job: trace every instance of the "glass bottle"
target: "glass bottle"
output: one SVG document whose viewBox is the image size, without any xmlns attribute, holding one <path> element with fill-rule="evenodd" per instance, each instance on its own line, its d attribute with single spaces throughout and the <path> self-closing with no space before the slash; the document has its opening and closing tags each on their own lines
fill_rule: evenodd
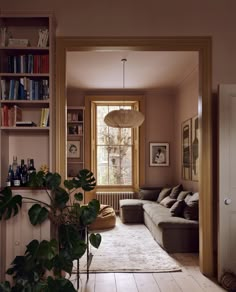
<svg viewBox="0 0 236 292">
<path fill-rule="evenodd" d="M 9 165 L 8 173 L 6 181 L 6 186 L 7 186 L 9 187 L 13 185 L 13 176 L 12 165 Z"/>
<path fill-rule="evenodd" d="M 28 171 L 29 175 L 32 173 L 36 172 L 36 170 L 34 166 L 34 159 L 30 159 L 29 168 L 28 166 Z"/>
<path fill-rule="evenodd" d="M 13 185 L 18 187 L 18 185 L 19 187 L 21 183 L 20 174 L 20 168 L 18 165 L 17 168 L 15 172 L 14 171 Z"/>
</svg>

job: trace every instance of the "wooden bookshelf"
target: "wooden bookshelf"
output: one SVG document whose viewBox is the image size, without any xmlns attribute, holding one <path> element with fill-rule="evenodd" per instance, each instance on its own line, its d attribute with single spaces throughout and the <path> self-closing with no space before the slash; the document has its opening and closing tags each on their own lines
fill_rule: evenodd
<svg viewBox="0 0 236 292">
<path fill-rule="evenodd" d="M 78 106 L 68 106 L 67 109 L 66 126 L 67 124 L 67 145 L 66 149 L 67 153 L 66 152 L 67 162 L 67 178 L 69 179 L 77 175 L 79 170 L 84 169 L 84 107 Z M 73 153 L 70 149 L 76 149 Z"/>
<path fill-rule="evenodd" d="M 9 126 L 4 118 L 1 110 L 0 145 L 1 154 L 0 177 L 1 186 L 4 186 L 9 165 L 12 163 L 13 155 L 18 157 L 18 163 L 21 159 L 34 158 L 36 170 L 38 170 L 42 164 L 47 164 L 51 171 L 55 170 L 54 165 L 53 148 L 53 128 L 55 125 L 53 114 L 54 96 L 54 83 L 55 33 L 54 20 L 52 14 L 27 14 L 3 13 L 0 13 L 0 29 L 5 28 L 6 36 L 4 41 L 2 37 L 2 29 L 0 33 L 0 103 L 1 109 L 4 107 L 9 109 L 16 105 L 22 109 L 22 121 L 31 121 L 35 123 L 36 127 Z M 44 127 L 40 127 L 41 114 L 43 108 L 49 108 L 49 123 Z M 48 37 L 43 46 L 39 46 L 39 31 L 48 30 Z M 27 40 L 28 46 L 18 45 L 20 40 Z M 12 43 L 9 39 L 15 39 L 17 44 Z"/>
</svg>

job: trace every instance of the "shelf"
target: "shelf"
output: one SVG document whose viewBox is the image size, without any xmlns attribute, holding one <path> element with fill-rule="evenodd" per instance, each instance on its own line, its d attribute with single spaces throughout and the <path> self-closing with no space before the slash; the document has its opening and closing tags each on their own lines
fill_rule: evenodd
<svg viewBox="0 0 236 292">
<path fill-rule="evenodd" d="M 29 46 L 25 47 L 21 46 L 23 47 L 18 46 L 14 47 L 5 46 L 5 47 L 0 46 L 0 50 L 7 50 L 7 51 L 11 50 L 13 51 L 18 50 L 22 51 L 22 50 L 30 52 L 31 51 L 49 51 L 50 49 L 50 47 L 31 47 Z"/>
<path fill-rule="evenodd" d="M 75 135 L 67 135 L 68 138 L 74 138 L 83 137 L 83 134 L 79 134 Z"/>
<path fill-rule="evenodd" d="M 35 126 L 37 127 L 0 127 L 0 130 L 9 131 L 49 131 L 50 127 L 41 127 Z"/>
<path fill-rule="evenodd" d="M 0 73 L 0 77 L 48 77 L 51 75 L 48 73 Z"/>
<path fill-rule="evenodd" d="M 70 161 L 70 160 L 66 163 L 71 164 L 84 164 L 84 162 L 83 161 L 77 162 L 79 161 Z M 72 158 L 67 158 L 70 159 L 74 159 Z"/>
<path fill-rule="evenodd" d="M 0 100 L 0 104 L 5 104 L 14 105 L 12 104 L 19 105 L 25 107 L 30 107 L 34 106 L 35 107 L 39 107 L 51 104 L 49 100 Z"/>
<path fill-rule="evenodd" d="M 83 121 L 67 121 L 67 124 L 83 124 Z"/>
</svg>

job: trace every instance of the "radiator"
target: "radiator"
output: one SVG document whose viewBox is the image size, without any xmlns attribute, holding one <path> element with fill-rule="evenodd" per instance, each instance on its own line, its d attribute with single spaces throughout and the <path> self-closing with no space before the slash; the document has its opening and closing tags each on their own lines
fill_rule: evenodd
<svg viewBox="0 0 236 292">
<path fill-rule="evenodd" d="M 122 199 L 133 199 L 134 197 L 134 192 L 97 192 L 96 194 L 96 198 L 98 199 L 101 204 L 109 205 L 112 206 L 116 213 L 120 212 L 119 211 L 119 201 Z"/>
</svg>

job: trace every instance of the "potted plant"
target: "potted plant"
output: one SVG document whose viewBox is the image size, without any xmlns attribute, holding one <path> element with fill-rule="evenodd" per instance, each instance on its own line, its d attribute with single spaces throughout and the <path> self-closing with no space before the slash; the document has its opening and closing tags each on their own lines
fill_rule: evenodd
<svg viewBox="0 0 236 292">
<path fill-rule="evenodd" d="M 23 200 L 30 200 L 35 202 L 28 211 L 29 219 L 32 225 L 37 225 L 42 223 L 46 220 L 51 220 L 55 231 L 54 238 L 49 241 L 44 240 L 40 242 L 36 240 L 32 240 L 27 246 L 24 256 L 18 256 L 13 260 L 12 265 L 5 273 L 13 276 L 14 283 L 12 288 L 8 281 L 0 284 L 0 288 L 4 291 L 76 291 L 70 281 L 64 277 L 62 271 L 66 272 L 71 275 L 74 261 L 79 260 L 88 248 L 88 240 L 94 247 L 98 248 L 101 242 L 101 234 L 88 234 L 87 228 L 97 217 L 100 207 L 99 201 L 94 199 L 86 205 L 82 205 L 83 196 L 81 189 L 85 191 L 92 191 L 96 185 L 96 181 L 91 171 L 84 169 L 79 172 L 77 176 L 71 180 L 64 180 L 64 187 L 61 187 L 61 176 L 57 173 L 41 171 L 30 174 L 29 186 L 34 187 L 43 188 L 46 192 L 50 200 L 50 204 L 33 198 L 28 198 L 19 194 L 13 195 L 11 188 L 7 187 L 0 192 L 0 220 L 7 220 L 18 214 L 22 206 Z M 52 276 L 47 276 L 48 271 L 51 271 Z"/>
</svg>

